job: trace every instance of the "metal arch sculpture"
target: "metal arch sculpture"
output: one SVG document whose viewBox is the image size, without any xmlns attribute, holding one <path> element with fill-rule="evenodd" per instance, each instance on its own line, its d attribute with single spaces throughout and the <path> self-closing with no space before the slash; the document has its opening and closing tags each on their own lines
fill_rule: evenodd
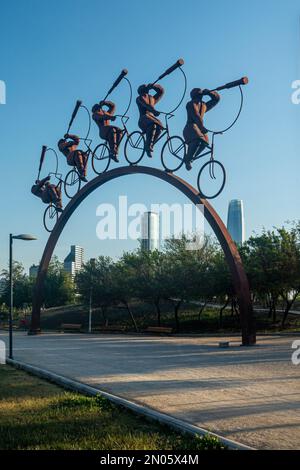
<svg viewBox="0 0 300 470">
<path fill-rule="evenodd" d="M 96 177 L 83 187 L 73 198 L 65 208 L 48 239 L 40 264 L 35 286 L 31 322 L 31 326 L 28 334 L 40 334 L 40 314 L 43 297 L 43 291 L 44 283 L 51 258 L 59 237 L 70 217 L 85 198 L 95 190 L 107 182 L 122 176 L 136 174 L 144 174 L 153 176 L 167 182 L 178 189 L 190 199 L 195 204 L 203 204 L 204 208 L 204 216 L 213 230 L 223 250 L 231 272 L 234 287 L 237 297 L 240 310 L 242 334 L 242 343 L 245 347 L 256 343 L 256 337 L 252 306 L 248 281 L 237 248 L 223 222 L 216 212 L 207 200 L 200 198 L 198 191 L 185 181 L 179 177 L 156 168 L 141 166 L 127 166 L 111 170 Z"/>
</svg>

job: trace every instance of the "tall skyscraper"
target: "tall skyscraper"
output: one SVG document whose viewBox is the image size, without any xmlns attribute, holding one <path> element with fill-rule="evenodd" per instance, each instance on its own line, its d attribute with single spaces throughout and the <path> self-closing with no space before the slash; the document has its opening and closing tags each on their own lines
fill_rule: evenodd
<svg viewBox="0 0 300 470">
<path fill-rule="evenodd" d="M 141 221 L 141 243 L 142 249 L 150 251 L 160 248 L 159 225 L 159 216 L 157 213 L 149 211 L 142 214 Z"/>
<path fill-rule="evenodd" d="M 64 267 L 65 271 L 71 274 L 72 278 L 74 278 L 75 274 L 79 271 L 81 270 L 84 260 L 84 250 L 81 246 L 71 245 L 71 250 L 67 257 L 65 258 L 64 263 Z"/>
<path fill-rule="evenodd" d="M 243 204 L 243 200 L 234 199 L 229 202 L 228 211 L 227 224 L 227 228 L 233 240 L 238 244 L 244 243 L 245 239 L 244 213 Z"/>
</svg>

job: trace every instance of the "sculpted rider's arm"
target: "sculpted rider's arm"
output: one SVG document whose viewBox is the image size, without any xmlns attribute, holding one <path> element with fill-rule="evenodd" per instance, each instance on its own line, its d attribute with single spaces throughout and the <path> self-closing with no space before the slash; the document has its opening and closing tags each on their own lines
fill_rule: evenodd
<svg viewBox="0 0 300 470">
<path fill-rule="evenodd" d="M 164 89 L 161 85 L 157 84 L 156 84 L 152 86 L 152 89 L 156 91 L 155 95 L 153 95 L 154 100 L 155 98 L 155 103 L 157 103 L 162 97 L 164 93 Z"/>
<path fill-rule="evenodd" d="M 148 111 L 152 112 L 151 113 L 155 112 L 155 108 L 149 104 L 144 100 L 142 96 L 138 96 L 136 102 L 142 107 Z"/>
<path fill-rule="evenodd" d="M 31 192 L 32 194 L 36 195 L 38 194 L 40 189 L 44 186 L 45 182 L 49 180 L 49 177 L 45 177 L 45 178 L 41 180 L 37 180 L 33 186 L 32 185 Z"/>
<path fill-rule="evenodd" d="M 211 91 L 213 92 L 208 92 L 207 95 L 211 98 L 208 102 L 204 103 L 206 104 L 206 111 L 210 111 L 211 109 L 217 105 L 220 100 L 220 94 L 215 91 Z"/>
<path fill-rule="evenodd" d="M 68 144 L 71 144 L 67 146 L 78 145 L 79 145 L 80 141 L 80 138 L 76 135 L 72 134 L 68 134 L 68 138 L 72 140 L 72 142 L 68 142 Z"/>
<path fill-rule="evenodd" d="M 189 106 L 188 112 L 190 113 L 194 123 L 198 126 L 201 131 L 205 132 L 206 130 L 203 124 L 200 113 L 199 114 L 198 108 L 196 103 L 191 102 L 191 106 Z"/>
<path fill-rule="evenodd" d="M 50 180 L 50 177 L 48 176 L 44 178 L 37 183 L 40 188 L 48 181 Z"/>
<path fill-rule="evenodd" d="M 108 110 L 103 112 L 107 116 L 113 116 L 115 112 L 116 108 L 116 104 L 110 101 L 104 101 L 101 103 L 103 107 L 104 105 L 108 107 Z"/>
</svg>

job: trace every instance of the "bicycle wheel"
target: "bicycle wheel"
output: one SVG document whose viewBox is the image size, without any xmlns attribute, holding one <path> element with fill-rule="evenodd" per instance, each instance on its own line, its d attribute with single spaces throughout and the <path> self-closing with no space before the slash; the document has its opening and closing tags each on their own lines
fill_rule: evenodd
<svg viewBox="0 0 300 470">
<path fill-rule="evenodd" d="M 53 204 L 49 204 L 51 205 L 48 205 L 44 212 L 43 219 L 43 223 L 46 230 L 47 231 L 50 233 L 51 233 L 58 219 L 58 213 L 56 208 Z"/>
<path fill-rule="evenodd" d="M 173 136 L 169 138 L 164 144 L 162 148 L 161 155 L 161 159 L 164 169 L 169 172 L 173 172 L 179 170 L 182 165 L 184 161 L 186 152 L 185 143 L 183 139 L 179 136 Z"/>
<path fill-rule="evenodd" d="M 221 162 L 211 159 L 202 166 L 199 172 L 197 180 L 197 185 L 199 190 L 200 196 L 206 199 L 212 199 L 218 196 L 222 191 L 225 185 L 226 179 L 226 172 L 224 167 Z"/>
<path fill-rule="evenodd" d="M 94 171 L 97 175 L 99 175 L 105 172 L 108 168 L 110 164 L 111 159 L 110 156 L 110 151 L 107 145 L 103 143 L 100 143 L 94 150 L 92 156 L 92 167 Z"/>
<path fill-rule="evenodd" d="M 130 165 L 137 164 L 141 161 L 144 155 L 145 151 L 145 139 L 144 134 L 139 131 L 133 131 L 127 138 L 125 144 L 124 151 L 125 157 L 127 161 Z"/>
<path fill-rule="evenodd" d="M 80 189 L 81 185 L 81 181 L 78 173 L 76 169 L 74 168 L 68 172 L 65 178 L 64 185 L 64 189 L 66 196 L 70 199 L 72 199 L 77 193 Z"/>
</svg>

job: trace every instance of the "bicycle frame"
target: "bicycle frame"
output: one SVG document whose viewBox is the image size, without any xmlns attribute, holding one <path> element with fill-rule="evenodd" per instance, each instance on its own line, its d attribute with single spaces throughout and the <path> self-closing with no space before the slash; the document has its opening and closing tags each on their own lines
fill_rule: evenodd
<svg viewBox="0 0 300 470">
<path fill-rule="evenodd" d="M 173 115 L 175 114 L 169 113 L 160 112 L 160 113 L 165 115 L 165 119 L 166 127 L 164 128 L 164 132 L 161 133 L 161 134 L 155 142 L 155 145 L 158 142 L 167 135 L 167 138 L 170 138 L 170 134 L 169 129 L 168 120 L 175 116 Z"/>
<path fill-rule="evenodd" d="M 129 118 L 129 116 L 123 115 L 115 115 L 115 117 L 117 117 L 121 119 L 122 124 L 123 128 L 122 131 L 124 131 L 120 140 L 119 145 L 120 145 L 125 135 L 128 137 L 130 134 L 127 128 L 126 123 L 128 122 Z M 108 140 L 102 139 L 106 145 L 107 141 Z M 90 147 L 88 147 L 90 151 L 91 151 Z M 87 139 L 90 140 L 92 139 Z"/>
<path fill-rule="evenodd" d="M 198 150 L 201 145 L 201 143 L 200 141 L 197 149 L 195 153 L 196 156 L 193 159 L 193 161 L 199 160 L 198 159 L 210 154 L 211 156 L 211 160 L 215 159 L 214 158 L 214 143 L 215 135 L 220 134 L 222 134 L 222 132 L 213 132 L 212 135 L 212 140 L 211 145 L 207 144 L 207 145 L 199 155 L 197 155 Z M 205 149 L 210 149 L 206 151 L 205 150 Z"/>
<path fill-rule="evenodd" d="M 126 123 L 128 122 L 129 118 L 129 116 L 123 115 L 116 115 L 117 118 L 118 116 L 121 120 L 123 127 L 122 131 L 123 130 L 124 131 L 121 138 L 119 145 L 122 141 L 125 135 L 128 137 L 129 136 L 129 132 L 127 128 Z"/>
<path fill-rule="evenodd" d="M 49 176 L 53 175 L 54 177 L 58 179 L 58 184 L 55 186 L 57 187 L 61 186 L 64 181 L 62 178 L 62 174 L 57 172 L 51 172 L 50 171 Z"/>
</svg>

